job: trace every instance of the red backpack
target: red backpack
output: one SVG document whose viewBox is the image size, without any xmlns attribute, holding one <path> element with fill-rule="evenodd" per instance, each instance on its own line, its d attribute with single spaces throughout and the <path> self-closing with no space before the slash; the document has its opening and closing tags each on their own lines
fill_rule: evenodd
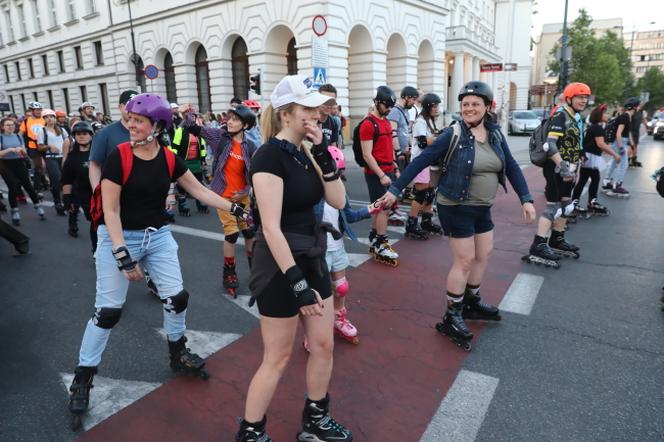
<svg viewBox="0 0 664 442">
<path fill-rule="evenodd" d="M 129 142 L 118 144 L 118 149 L 121 157 L 122 177 L 122 187 L 126 184 L 133 166 L 133 156 L 132 147 Z M 101 190 L 101 181 L 95 188 L 91 199 L 90 212 L 94 228 L 96 229 L 104 217 Z M 163 147 L 169 174 L 172 180 L 175 166 L 175 154 L 167 148 Z"/>
</svg>

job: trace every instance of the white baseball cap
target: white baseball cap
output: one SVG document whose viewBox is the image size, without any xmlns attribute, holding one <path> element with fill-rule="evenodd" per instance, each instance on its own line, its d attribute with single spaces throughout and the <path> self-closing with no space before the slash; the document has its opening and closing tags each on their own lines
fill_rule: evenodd
<svg viewBox="0 0 664 442">
<path fill-rule="evenodd" d="M 313 88 L 313 81 L 308 77 L 304 75 L 290 75 L 283 78 L 274 89 L 270 98 L 272 106 L 276 109 L 289 104 L 294 103 L 307 107 L 317 107 L 335 98 L 321 94 Z"/>
<path fill-rule="evenodd" d="M 173 109 L 178 109 L 179 107 L 177 103 L 171 102 L 170 104 L 170 108 Z"/>
</svg>

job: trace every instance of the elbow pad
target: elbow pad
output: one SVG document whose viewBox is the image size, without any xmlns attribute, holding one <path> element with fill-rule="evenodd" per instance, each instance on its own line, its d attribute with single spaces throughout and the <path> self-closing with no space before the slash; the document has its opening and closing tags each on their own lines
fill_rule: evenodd
<svg viewBox="0 0 664 442">
<path fill-rule="evenodd" d="M 417 142 L 420 149 L 425 149 L 428 145 L 426 136 L 419 136 L 417 137 L 416 138 Z"/>
<path fill-rule="evenodd" d="M 552 138 L 547 138 L 546 142 L 544 146 L 544 150 L 547 152 L 547 156 L 550 157 L 557 153 L 558 153 L 557 142 L 559 140 Z"/>
</svg>

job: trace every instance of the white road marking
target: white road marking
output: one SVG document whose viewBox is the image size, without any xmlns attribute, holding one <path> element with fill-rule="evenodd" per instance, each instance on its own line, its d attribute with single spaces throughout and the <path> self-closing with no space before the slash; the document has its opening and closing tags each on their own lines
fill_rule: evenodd
<svg viewBox="0 0 664 442">
<path fill-rule="evenodd" d="M 544 281 L 542 276 L 525 273 L 518 273 L 512 283 L 499 306 L 500 310 L 525 315 L 529 315 Z"/>
<path fill-rule="evenodd" d="M 91 391 L 90 398 L 90 407 L 87 413 L 82 418 L 84 430 L 88 430 L 131 404 L 159 387 L 161 384 L 155 383 L 117 379 L 95 376 L 93 383 L 94 387 Z M 61 373 L 61 378 L 67 392 L 73 380 L 73 374 L 67 373 Z"/>
<path fill-rule="evenodd" d="M 365 262 L 371 258 L 368 253 L 347 253 L 349 259 L 350 265 L 350 266 L 355 268 L 358 267 Z M 367 244 L 368 246 L 368 239 L 366 239 Z"/>
<path fill-rule="evenodd" d="M 238 292 L 236 298 L 232 298 L 228 295 L 224 293 L 224 297 L 231 302 L 238 306 L 252 315 L 257 318 L 259 318 L 259 312 L 256 304 L 250 307 L 249 308 L 249 303 L 251 295 Z"/>
<path fill-rule="evenodd" d="M 437 442 L 445 440 L 460 442 L 470 442 L 474 441 L 482 424 L 500 379 L 465 370 L 461 370 L 420 440 L 420 442 Z"/>
<path fill-rule="evenodd" d="M 205 358 L 215 353 L 221 349 L 229 345 L 242 337 L 242 335 L 233 333 L 228 333 L 205 331 L 200 331 L 188 329 L 185 333 L 188 341 L 187 346 L 194 353 L 198 354 L 201 358 Z M 157 328 L 156 331 L 166 340 L 166 331 L 162 328 Z"/>
</svg>

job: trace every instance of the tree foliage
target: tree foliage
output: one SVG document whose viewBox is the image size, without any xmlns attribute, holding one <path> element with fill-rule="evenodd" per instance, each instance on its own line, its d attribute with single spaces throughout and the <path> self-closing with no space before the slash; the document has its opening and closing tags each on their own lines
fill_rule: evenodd
<svg viewBox="0 0 664 442">
<path fill-rule="evenodd" d="M 650 96 L 649 100 L 645 107 L 645 108 L 651 116 L 655 110 L 664 107 L 664 74 L 656 67 L 651 67 L 642 78 L 639 79 L 636 85 L 636 92 L 634 95 L 639 95 L 643 92 L 649 92 Z"/>
</svg>

